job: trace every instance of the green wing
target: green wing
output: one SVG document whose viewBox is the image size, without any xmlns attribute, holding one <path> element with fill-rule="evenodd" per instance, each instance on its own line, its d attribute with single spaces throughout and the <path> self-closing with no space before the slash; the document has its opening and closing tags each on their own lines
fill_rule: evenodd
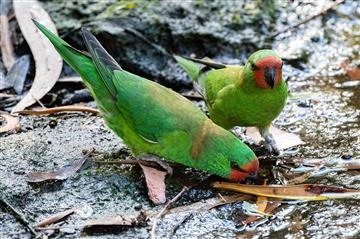
<svg viewBox="0 0 360 239">
<path fill-rule="evenodd" d="M 121 116 L 123 123 L 126 123 L 129 129 L 145 140 L 150 143 L 156 143 L 160 142 L 169 134 L 173 134 L 177 131 L 182 131 L 191 133 L 197 125 L 193 123 L 201 124 L 207 118 L 198 108 L 185 98 L 174 92 L 153 82 L 125 71 L 119 66 L 116 62 L 105 50 L 91 33 L 83 29 L 83 35 L 86 45 L 99 72 L 104 83 L 113 97 L 117 109 Z M 130 133 L 124 131 L 123 127 L 116 127 L 117 122 L 113 122 L 110 117 L 110 127 L 115 128 L 114 131 L 121 131 L 120 136 L 124 138 L 129 138 Z"/>
</svg>

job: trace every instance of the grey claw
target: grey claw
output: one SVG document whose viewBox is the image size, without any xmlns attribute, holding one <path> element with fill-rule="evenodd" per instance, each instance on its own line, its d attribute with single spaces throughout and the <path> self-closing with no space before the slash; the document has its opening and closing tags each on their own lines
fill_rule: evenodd
<svg viewBox="0 0 360 239">
<path fill-rule="evenodd" d="M 280 154 L 280 152 L 276 145 L 276 143 L 271 134 L 267 135 L 264 139 L 265 139 L 265 146 L 268 151 L 273 154 L 278 155 Z"/>
</svg>

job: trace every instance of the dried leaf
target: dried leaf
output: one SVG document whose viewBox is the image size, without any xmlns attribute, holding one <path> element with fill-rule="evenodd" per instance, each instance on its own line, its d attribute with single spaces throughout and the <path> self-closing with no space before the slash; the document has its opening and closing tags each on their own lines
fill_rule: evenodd
<svg viewBox="0 0 360 239">
<path fill-rule="evenodd" d="M 165 178 L 165 177 L 167 173 L 151 167 L 146 166 L 140 163 L 139 165 L 140 165 L 144 173 L 147 187 L 148 189 L 148 194 L 151 201 L 156 205 L 161 204 L 166 202 L 165 189 L 166 191 Z"/>
<path fill-rule="evenodd" d="M 36 228 L 44 227 L 44 226 L 52 224 L 57 222 L 74 213 L 77 209 L 76 208 L 72 208 L 65 211 L 58 213 L 54 214 L 43 220 L 35 225 Z"/>
<path fill-rule="evenodd" d="M 58 79 L 62 69 L 62 59 L 48 40 L 38 30 L 32 22 L 32 19 L 35 18 L 45 24 L 50 31 L 56 33 L 56 27 L 47 13 L 36 0 L 29 0 L 25 1 L 19 0 L 14 0 L 13 5 L 16 17 L 22 33 L 24 36 L 30 48 L 34 58 L 36 67 L 36 74 L 31 88 L 27 95 L 13 108 L 13 112 L 22 110 L 39 100 L 48 92 L 52 89 Z"/>
<path fill-rule="evenodd" d="M 70 105 L 68 106 L 61 106 L 57 107 L 49 108 L 34 110 L 22 110 L 14 112 L 15 113 L 23 114 L 28 115 L 45 115 L 57 113 L 62 112 L 85 112 L 94 113 L 96 114 L 100 112 L 96 109 L 89 107 L 78 105 Z"/>
<path fill-rule="evenodd" d="M 1 47 L 1 53 L 3 62 L 7 70 L 11 68 L 15 61 L 15 58 L 13 46 L 10 35 L 11 35 L 8 22 L 8 18 L 6 14 L 1 14 L 0 17 L 0 23 Z"/>
<path fill-rule="evenodd" d="M 299 145 L 304 144 L 304 143 L 300 138 L 298 135 L 286 132 L 271 125 L 270 130 L 271 134 L 272 134 L 278 148 L 280 150 L 286 149 L 292 147 Z M 250 136 L 255 142 L 257 144 L 259 144 L 262 140 L 262 138 L 257 128 L 253 127 L 247 127 L 246 130 L 246 135 Z"/>
<path fill-rule="evenodd" d="M 30 59 L 29 55 L 23 55 L 15 61 L 8 73 L 5 80 L 5 86 L 0 86 L 0 90 L 3 89 L 13 87 L 17 94 L 19 95 L 22 93 L 24 85 L 28 71 L 30 63 Z"/>
<path fill-rule="evenodd" d="M 240 192 L 260 196 L 286 199 L 303 200 L 325 200 L 329 199 L 352 198 L 360 198 L 360 190 L 348 189 L 340 187 L 334 186 L 315 184 L 289 185 L 251 185 L 241 184 L 222 182 L 215 182 L 212 187 L 216 188 Z"/>
<path fill-rule="evenodd" d="M 115 216 L 109 216 L 102 218 L 91 220 L 85 223 L 82 230 L 84 230 L 88 232 L 92 231 L 105 230 L 109 228 L 118 229 L 123 229 L 129 227 L 141 226 L 146 224 L 146 215 L 142 212 L 138 215 L 127 215 L 123 216 L 119 215 Z"/>
<path fill-rule="evenodd" d="M 65 166 L 59 169 L 52 171 L 47 171 L 45 172 L 41 171 L 31 172 L 27 174 L 27 181 L 33 183 L 37 182 L 41 182 L 51 180 L 64 180 L 73 175 L 78 171 L 85 162 L 86 161 L 88 157 L 83 157 L 83 158 L 76 160 L 70 165 Z"/>
<path fill-rule="evenodd" d="M 350 60 L 345 60 L 345 61 L 341 63 L 341 67 L 345 72 L 349 79 L 350 80 L 360 80 L 360 67 L 355 63 L 351 63 Z"/>
<path fill-rule="evenodd" d="M 0 118 L 3 118 L 5 121 L 6 122 L 5 125 L 0 127 L 0 133 L 8 132 L 9 131 L 13 130 L 18 131 L 20 128 L 20 124 L 17 118 L 16 118 L 5 112 L 1 111 L 0 112 Z"/>
</svg>

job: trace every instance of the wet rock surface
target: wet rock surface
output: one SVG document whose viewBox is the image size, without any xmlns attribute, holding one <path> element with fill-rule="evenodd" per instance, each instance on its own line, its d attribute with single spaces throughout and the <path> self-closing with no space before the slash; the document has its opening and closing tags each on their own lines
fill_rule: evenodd
<svg viewBox="0 0 360 239">
<path fill-rule="evenodd" d="M 253 50 L 268 46 L 278 51 L 285 61 L 284 75 L 288 80 L 291 95 L 284 111 L 274 123 L 286 131 L 299 134 L 306 144 L 283 152 L 277 159 L 299 157 L 308 159 L 331 160 L 340 158 L 360 160 L 359 132 L 360 112 L 360 87 L 354 83 L 347 87 L 337 87 L 346 82 L 360 80 L 351 78 L 342 65 L 346 62 L 353 64 L 360 61 L 360 50 L 359 5 L 354 1 L 348 1 L 328 13 L 277 37 L 271 41 L 266 36 L 317 12 L 330 2 L 307 4 L 296 1 L 289 3 L 283 2 L 263 7 L 251 2 L 244 4 L 236 4 L 232 1 L 182 1 L 165 4 L 156 1 L 146 4 L 118 1 L 82 1 L 78 4 L 71 1 L 50 1 L 43 4 L 56 23 L 60 33 L 74 46 L 83 48 L 78 30 L 82 24 L 92 31 L 124 68 L 178 90 L 183 91 L 192 87 L 189 80 L 168 54 L 195 54 L 199 57 L 207 56 L 228 63 L 241 63 Z M 70 238 L 86 236 L 80 229 L 85 221 L 109 215 L 130 215 L 143 210 L 152 215 L 160 210 L 161 206 L 154 207 L 149 200 L 141 172 L 137 166 L 107 166 L 95 164 L 94 160 L 118 160 L 125 157 L 129 152 L 119 139 L 105 127 L 100 117 L 83 114 L 68 114 L 48 117 L 21 116 L 22 133 L 0 135 L 0 194 L 22 213 L 32 225 L 54 213 L 82 205 L 86 206 L 85 213 L 72 215 L 59 225 L 64 229 L 45 232 L 51 237 Z M 187 212 L 167 215 L 159 222 L 156 233 L 158 238 L 236 238 L 357 238 L 360 234 L 358 223 L 360 219 L 358 212 L 360 200 L 284 203 L 274 212 L 274 216 L 260 220 L 253 225 L 243 226 L 242 202 L 216 208 L 191 215 Z M 36 170 L 49 170 L 66 165 L 82 156 L 83 151 L 95 150 L 95 154 L 77 174 L 62 182 L 32 184 L 26 183 L 26 173 Z M 308 183 L 322 183 L 360 189 L 359 170 L 343 172 L 333 172 L 311 179 Z M 182 186 L 202 179 L 207 175 L 180 167 L 173 177 L 167 178 L 167 198 L 171 198 L 181 190 Z M 30 237 L 29 232 L 8 211 L 0 208 L 0 238 Z M 174 206 L 184 205 L 217 196 L 219 191 L 213 190 L 207 183 L 189 191 Z M 94 238 L 149 238 L 150 226 L 128 228 L 117 233 L 96 234 Z M 273 169 L 282 166 L 263 161 L 261 174 L 267 175 L 271 184 L 279 182 L 271 173 Z M 72 73 L 65 67 L 65 75 Z M 75 86 L 75 90 L 81 90 L 82 86 Z"/>
</svg>

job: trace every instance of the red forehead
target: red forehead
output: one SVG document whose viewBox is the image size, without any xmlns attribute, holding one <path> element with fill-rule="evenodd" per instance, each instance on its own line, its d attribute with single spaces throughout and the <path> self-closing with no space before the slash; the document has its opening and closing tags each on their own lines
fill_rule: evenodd
<svg viewBox="0 0 360 239">
<path fill-rule="evenodd" d="M 281 66 L 282 62 L 281 59 L 278 58 L 273 56 L 267 56 L 257 61 L 256 64 L 257 67 L 277 67 Z"/>
</svg>

